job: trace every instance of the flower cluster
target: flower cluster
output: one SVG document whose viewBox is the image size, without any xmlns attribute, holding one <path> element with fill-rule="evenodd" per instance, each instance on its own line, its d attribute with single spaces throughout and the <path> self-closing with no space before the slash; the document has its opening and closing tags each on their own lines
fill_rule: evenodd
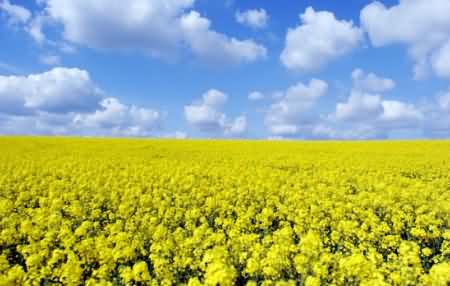
<svg viewBox="0 0 450 286">
<path fill-rule="evenodd" d="M 55 138 L 0 138 L 0 285 L 294 285 L 450 285 L 450 142 L 429 142 L 313 143 L 283 142 L 131 140 Z"/>
</svg>

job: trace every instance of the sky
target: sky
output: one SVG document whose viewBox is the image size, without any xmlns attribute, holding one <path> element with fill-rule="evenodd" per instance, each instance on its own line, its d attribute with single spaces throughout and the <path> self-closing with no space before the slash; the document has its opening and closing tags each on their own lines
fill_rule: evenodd
<svg viewBox="0 0 450 286">
<path fill-rule="evenodd" d="M 308 1 L 206 0 L 0 0 L 0 135 L 48 135 L 189 138 L 300 139 L 334 140 L 450 138 L 450 12 L 450 0 L 345 1 L 313 0 Z"/>
</svg>

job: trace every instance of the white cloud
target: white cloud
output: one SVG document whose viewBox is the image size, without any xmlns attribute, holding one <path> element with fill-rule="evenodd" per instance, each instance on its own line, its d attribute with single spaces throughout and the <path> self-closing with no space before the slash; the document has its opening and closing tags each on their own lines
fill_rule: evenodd
<svg viewBox="0 0 450 286">
<path fill-rule="evenodd" d="M 433 69 L 439 77 L 446 78 L 450 78 L 450 38 L 446 43 L 435 52 L 431 60 Z"/>
<path fill-rule="evenodd" d="M 239 136 L 244 134 L 247 130 L 247 121 L 245 116 L 240 116 L 230 121 L 222 110 L 223 105 L 227 102 L 228 96 L 222 92 L 214 89 L 212 89 L 203 94 L 201 101 L 184 107 L 185 118 L 188 124 L 201 131 L 207 133 L 223 134 L 233 136 Z"/>
<path fill-rule="evenodd" d="M 46 112 L 42 112 L 38 114 L 25 116 L 21 115 L 5 115 L 0 112 L 0 134 L 15 135 L 66 135 L 75 134 L 71 126 L 71 121 L 72 115 L 67 114 L 51 114 Z"/>
<path fill-rule="evenodd" d="M 63 28 L 63 38 L 70 43 L 103 50 L 131 50 L 143 52 L 153 57 L 172 60 L 180 56 L 183 52 L 183 48 L 188 47 L 188 51 L 192 53 L 203 61 L 226 64 L 236 64 L 255 61 L 266 57 L 266 48 L 250 39 L 240 40 L 212 30 L 210 20 L 201 16 L 197 11 L 192 10 L 195 0 L 158 0 L 150 1 L 144 0 L 116 1 L 113 5 L 107 0 L 92 1 L 88 0 L 71 1 L 65 0 L 42 0 L 44 7 L 42 16 L 45 21 L 36 19 L 30 27 L 30 33 L 38 41 L 42 41 L 46 37 L 42 32 L 42 25 L 48 23 L 60 23 Z"/>
<path fill-rule="evenodd" d="M 264 94 L 258 91 L 252 91 L 254 92 L 250 92 L 248 96 L 248 99 L 252 101 L 256 101 L 263 100 L 265 98 Z"/>
<path fill-rule="evenodd" d="M 109 97 L 94 84 L 88 72 L 80 69 L 58 67 L 46 72 L 24 76 L 0 76 L 0 134 L 56 134 L 122 136 L 148 136 L 160 128 L 164 116 L 161 112 L 151 109 L 121 103 L 118 99 Z"/>
<path fill-rule="evenodd" d="M 265 47 L 257 44 L 252 40 L 238 40 L 234 38 L 230 38 L 222 34 L 216 32 L 210 29 L 210 22 L 207 18 L 201 17 L 199 13 L 195 11 L 191 11 L 190 13 L 182 16 L 180 21 L 182 30 L 183 31 L 187 42 L 193 53 L 209 62 L 228 64 L 238 64 L 244 62 L 252 62 L 266 57 L 267 51 Z"/>
<path fill-rule="evenodd" d="M 383 110 L 381 96 L 364 93 L 360 93 L 356 91 L 353 90 L 346 103 L 338 103 L 336 106 L 336 111 L 335 115 L 338 120 L 364 120 L 371 119 L 375 118 L 381 114 Z"/>
<path fill-rule="evenodd" d="M 63 113 L 71 111 L 76 112 L 86 112 L 95 110 L 102 97 L 103 93 L 91 80 L 89 74 L 85 71 L 74 68 L 55 68 L 47 72 L 25 76 L 0 76 L 0 104 L 2 112 L 7 113 L 43 111 L 55 113 Z"/>
<path fill-rule="evenodd" d="M 22 24 L 27 22 L 31 17 L 32 16 L 30 11 L 22 6 L 11 4 L 9 0 L 0 0 L 0 11 L 2 11 L 8 15 L 9 17 L 9 23 L 13 25 L 16 24 Z"/>
<path fill-rule="evenodd" d="M 22 92 L 20 90 L 20 86 L 19 82 L 16 77 L 12 76 L 8 77 L 0 76 L 0 113 L 11 114 L 27 114 L 32 112 L 25 107 L 25 99 Z"/>
<path fill-rule="evenodd" d="M 381 93 L 388 91 L 394 88 L 395 84 L 392 80 L 380 77 L 372 73 L 367 74 L 361 70 L 357 69 L 352 73 L 353 87 L 351 92 L 346 102 L 337 103 L 335 112 L 327 117 L 325 121 L 320 123 L 312 133 L 316 135 L 336 139 L 340 137 L 347 139 L 382 138 L 388 136 L 389 132 L 397 130 L 418 130 L 424 119 L 424 114 L 418 107 L 412 104 L 396 100 L 386 100 Z"/>
<path fill-rule="evenodd" d="M 450 7 L 450 3 L 446 0 L 431 0 L 427 1 L 419 0 L 403 0 L 398 4 L 388 8 L 380 2 L 375 1 L 363 8 L 361 12 L 361 20 L 372 41 L 375 46 L 382 46 L 388 44 L 399 42 L 412 43 L 416 44 L 422 39 L 436 38 L 436 35 L 427 35 L 431 32 L 433 34 L 439 34 L 447 28 L 450 22 L 450 19 L 447 12 Z"/>
<path fill-rule="evenodd" d="M 54 66 L 55 65 L 59 65 L 61 61 L 61 58 L 57 55 L 41 55 L 39 59 L 41 63 L 42 63 L 46 65 Z"/>
<path fill-rule="evenodd" d="M 187 139 L 189 137 L 187 133 L 182 131 L 176 131 L 173 135 L 169 136 L 170 138 L 179 139 Z"/>
<path fill-rule="evenodd" d="M 281 141 L 288 140 L 288 139 L 282 136 L 269 136 L 265 139 L 271 141 Z"/>
<path fill-rule="evenodd" d="M 230 123 L 225 127 L 225 134 L 231 136 L 239 136 L 247 132 L 247 120 L 246 116 L 239 116 L 236 118 Z"/>
<path fill-rule="evenodd" d="M 390 79 L 380 77 L 373 73 L 366 73 L 360 69 L 355 69 L 352 73 L 352 89 L 346 103 L 337 103 L 335 112 L 331 117 L 341 121 L 378 122 L 380 121 L 393 123 L 394 121 L 398 123 L 403 121 L 408 123 L 412 121 L 420 120 L 424 117 L 414 105 L 394 100 L 384 100 L 381 93 L 391 90 L 395 87 L 395 82 Z"/>
<path fill-rule="evenodd" d="M 218 90 L 214 89 L 211 89 L 203 95 L 203 103 L 208 106 L 215 107 L 219 107 L 224 105 L 228 99 L 228 96 L 222 92 Z"/>
<path fill-rule="evenodd" d="M 381 130 L 372 125 L 363 123 L 358 123 L 350 125 L 338 125 L 331 123 L 327 122 L 317 124 L 313 129 L 311 133 L 311 138 L 324 139 L 347 140 L 361 140 L 381 138 L 385 138 L 386 134 Z"/>
<path fill-rule="evenodd" d="M 189 105 L 184 107 L 185 117 L 189 124 L 192 125 L 198 129 L 203 132 L 214 132 L 221 131 L 225 123 L 225 118 L 226 120 L 225 114 L 217 110 L 210 106 L 206 105 Z"/>
<path fill-rule="evenodd" d="M 378 93 L 387 91 L 392 90 L 395 86 L 395 82 L 391 79 L 386 78 L 382 78 L 373 73 L 366 73 L 360 69 L 356 69 L 352 72 L 353 88 L 356 90 L 364 92 L 371 92 Z"/>
<path fill-rule="evenodd" d="M 292 124 L 278 124 L 274 125 L 270 125 L 269 127 L 270 133 L 275 135 L 282 136 L 292 136 L 296 135 L 300 132 L 300 128 L 296 125 Z"/>
<path fill-rule="evenodd" d="M 337 20 L 332 12 L 320 11 L 316 12 L 312 7 L 308 7 L 304 13 L 300 15 L 301 25 L 293 29 L 290 28 L 287 33 L 285 47 L 281 54 L 281 61 L 288 69 L 308 72 L 317 70 L 324 66 L 333 60 L 348 53 L 357 47 L 363 38 L 363 32 L 357 27 L 355 27 L 351 21 Z"/>
<path fill-rule="evenodd" d="M 195 0 L 156 0 L 152 1 L 142 0 L 120 1 L 112 4 L 107 0 L 90 1 L 86 0 L 73 1 L 63 0 L 43 0 L 39 3 L 44 6 L 41 11 L 37 11 L 35 17 L 31 17 L 31 13 L 27 14 L 25 8 L 10 4 L 7 0 L 2 0 L 0 9 L 7 11 L 10 21 L 17 21 L 24 25 L 24 28 L 37 43 L 41 44 L 46 43 L 50 44 L 55 42 L 48 40 L 43 30 L 44 26 L 61 24 L 63 29 L 63 37 L 66 42 L 60 47 L 62 51 L 73 51 L 73 46 L 68 44 L 75 44 L 103 50 L 131 50 L 143 52 L 153 57 L 165 59 L 171 61 L 185 53 L 184 48 L 201 60 L 206 62 L 225 65 L 247 63 L 257 61 L 265 58 L 267 54 L 266 48 L 251 39 L 240 40 L 215 31 L 211 27 L 210 20 L 201 16 L 197 11 L 192 10 Z M 21 21 L 15 20 L 18 16 Z"/>
<path fill-rule="evenodd" d="M 180 139 L 185 139 L 189 138 L 189 136 L 186 132 L 182 131 L 174 131 L 176 132 L 165 133 L 160 136 L 162 138 L 173 139 L 177 139 L 182 140 Z"/>
<path fill-rule="evenodd" d="M 311 116 L 310 109 L 316 104 L 317 100 L 326 94 L 328 89 L 328 84 L 321 80 L 317 79 L 313 79 L 306 85 L 300 82 L 295 85 L 288 88 L 286 92 L 275 103 L 271 105 L 265 117 L 265 122 L 269 129 L 273 135 L 293 135 L 301 131 L 301 126 L 311 120 Z"/>
<path fill-rule="evenodd" d="M 179 45 L 180 30 L 177 21 L 182 12 L 193 5 L 193 0 L 145 1 L 144 0 L 120 1 L 113 4 L 106 0 L 91 1 L 87 0 L 76 1 L 60 0 L 45 0 L 45 8 L 49 17 L 62 24 L 64 29 L 64 38 L 68 41 L 93 48 L 104 49 L 142 49 L 152 55 L 160 57 L 173 52 Z"/>
<path fill-rule="evenodd" d="M 380 118 L 382 121 L 395 122 L 400 122 L 405 123 L 413 121 L 419 121 L 424 118 L 423 114 L 412 104 L 408 104 L 403 102 L 392 100 L 383 100 L 382 104 L 383 108 L 383 113 Z"/>
<path fill-rule="evenodd" d="M 237 11 L 235 15 L 236 21 L 241 24 L 257 29 L 265 28 L 269 19 L 269 16 L 265 10 L 261 8 L 262 9 L 254 9 L 248 10 L 244 12 Z"/>
<path fill-rule="evenodd" d="M 160 112 L 150 109 L 138 107 L 133 105 L 129 106 L 122 103 L 117 98 L 105 98 L 100 102 L 101 108 L 93 113 L 87 114 L 78 114 L 75 116 L 73 121 L 77 127 L 85 129 L 94 128 L 101 132 L 105 130 L 109 133 L 120 136 L 146 136 L 150 135 L 152 131 L 160 126 L 162 115 Z"/>
<path fill-rule="evenodd" d="M 448 138 L 450 135 L 450 90 L 443 92 L 439 92 L 435 98 L 436 102 L 427 102 L 424 104 L 424 115 L 426 115 L 424 121 L 424 132 L 428 137 L 439 138 Z"/>
<path fill-rule="evenodd" d="M 433 58 L 436 59 L 447 54 L 442 49 L 444 45 L 450 38 L 450 17 L 448 11 L 450 11 L 450 2 L 447 0 L 431 0 L 427 1 L 419 0 L 403 0 L 398 4 L 388 8 L 379 2 L 373 2 L 362 9 L 360 17 L 362 25 L 369 35 L 371 41 L 374 46 L 379 47 L 399 43 L 407 45 L 409 54 L 414 60 L 416 64 L 414 70 L 416 79 L 424 78 L 429 70 L 430 62 Z M 450 67 L 433 63 L 432 68 L 438 76 L 445 77 L 450 76 L 447 72 Z"/>
</svg>

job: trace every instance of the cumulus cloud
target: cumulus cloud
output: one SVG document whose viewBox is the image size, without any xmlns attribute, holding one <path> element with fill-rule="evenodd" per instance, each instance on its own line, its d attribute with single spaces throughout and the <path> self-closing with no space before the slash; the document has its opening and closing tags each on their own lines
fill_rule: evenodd
<svg viewBox="0 0 450 286">
<path fill-rule="evenodd" d="M 220 91 L 215 89 L 211 89 L 203 95 L 203 103 L 208 106 L 215 107 L 220 107 L 224 105 L 228 99 L 227 95 Z"/>
<path fill-rule="evenodd" d="M 27 28 L 31 36 L 38 42 L 42 43 L 45 39 L 45 35 L 42 30 L 43 26 L 51 24 L 61 24 L 63 31 L 62 36 L 67 42 L 101 50 L 128 50 L 139 51 L 154 57 L 172 60 L 183 54 L 186 47 L 188 51 L 203 61 L 225 64 L 237 64 L 256 61 L 266 57 L 266 48 L 250 39 L 240 40 L 215 31 L 211 27 L 211 21 L 192 9 L 196 0 L 161 0 L 149 1 L 145 0 L 117 1 L 113 4 L 106 0 L 91 1 L 87 0 L 72 1 L 64 0 L 42 0 L 43 9 L 35 18 L 30 21 Z"/>
<path fill-rule="evenodd" d="M 424 122 L 424 133 L 429 137 L 448 138 L 450 135 L 450 90 L 443 92 L 439 92 L 435 98 L 436 102 L 427 102 L 426 115 Z"/>
<path fill-rule="evenodd" d="M 441 93 L 437 98 L 440 108 L 431 107 L 428 113 L 423 107 L 412 103 L 391 99 L 386 99 L 386 93 L 395 88 L 395 82 L 391 79 L 380 76 L 374 73 L 369 73 L 356 68 L 351 74 L 352 82 L 352 88 L 346 100 L 336 102 L 334 110 L 330 112 L 318 107 L 318 100 L 327 93 L 328 85 L 321 80 L 313 79 L 307 84 L 300 83 L 289 88 L 284 92 L 278 92 L 274 103 L 268 107 L 265 117 L 265 122 L 271 137 L 315 139 L 375 139 L 388 138 L 397 133 L 419 135 L 439 126 L 438 132 L 450 132 L 450 127 L 444 127 L 440 122 L 450 122 L 450 116 L 443 115 L 445 109 L 449 107 L 450 98 L 447 93 Z"/>
<path fill-rule="evenodd" d="M 416 79 L 424 78 L 430 68 L 439 76 L 444 77 L 450 77 L 450 61 L 448 61 L 448 43 L 450 36 L 450 17 L 448 13 L 450 10 L 450 2 L 446 0 L 432 0 L 428 1 L 416 0 L 409 0 L 407 1 L 400 1 L 398 4 L 388 8 L 383 4 L 377 1 L 370 4 L 363 8 L 360 15 L 362 25 L 367 32 L 371 41 L 374 46 L 379 47 L 397 43 L 407 45 L 409 54 L 415 62 L 414 72 Z"/>
<path fill-rule="evenodd" d="M 174 131 L 176 132 L 163 133 L 158 137 L 160 138 L 171 139 L 175 139 L 180 140 L 187 139 L 189 138 L 189 134 L 183 131 Z"/>
<path fill-rule="evenodd" d="M 333 60 L 348 53 L 357 47 L 363 38 L 363 32 L 350 21 L 340 20 L 336 19 L 332 12 L 324 11 L 320 11 L 316 12 L 312 7 L 308 7 L 302 15 L 300 15 L 301 23 L 298 27 L 288 29 L 285 42 L 285 47 L 281 54 L 281 60 L 284 66 L 291 70 L 295 70 L 307 72 L 318 70 Z"/>
<path fill-rule="evenodd" d="M 276 125 L 271 125 L 270 124 L 269 129 L 272 135 L 273 134 L 277 136 L 292 136 L 297 135 L 300 131 L 300 129 L 298 125 L 292 124 L 274 124 Z"/>
<path fill-rule="evenodd" d="M 386 133 L 372 125 L 364 123 L 358 123 L 350 125 L 346 124 L 336 124 L 332 122 L 322 122 L 314 126 L 310 134 L 311 138 L 320 139 L 347 140 L 358 140 L 375 139 L 386 138 Z"/>
<path fill-rule="evenodd" d="M 337 103 L 335 116 L 337 120 L 346 121 L 353 121 L 379 123 L 389 123 L 393 127 L 394 123 L 402 125 L 407 125 L 418 122 L 425 117 L 422 113 L 416 106 L 412 104 L 394 100 L 383 100 L 381 95 L 362 94 L 352 93 L 346 103 Z"/>
<path fill-rule="evenodd" d="M 265 116 L 265 122 L 269 129 L 272 135 L 277 135 L 282 136 L 287 135 L 291 136 L 300 132 L 302 126 L 308 123 L 314 115 L 309 112 L 319 99 L 327 93 L 328 87 L 327 83 L 318 79 L 313 79 L 307 84 L 305 84 L 300 82 L 295 85 L 288 88 L 277 101 L 270 106 Z"/>
<path fill-rule="evenodd" d="M 450 78 L 450 40 L 449 40 L 433 54 L 433 56 L 431 60 L 433 69 L 439 77 L 446 78 Z"/>
<path fill-rule="evenodd" d="M 253 101 L 257 101 L 261 100 L 265 98 L 265 95 L 262 93 L 258 91 L 253 91 L 249 93 L 248 98 L 249 100 Z"/>
<path fill-rule="evenodd" d="M 353 86 L 349 96 L 345 102 L 338 102 L 334 113 L 316 127 L 313 134 L 338 139 L 340 134 L 344 139 L 384 138 L 391 130 L 411 130 L 419 128 L 424 119 L 424 114 L 416 105 L 396 100 L 390 100 L 384 99 L 383 93 L 393 89 L 396 83 L 390 79 L 381 77 L 373 73 L 366 73 L 359 69 L 355 69 L 352 74 Z"/>
<path fill-rule="evenodd" d="M 150 1 L 139 0 L 114 2 L 113 6 L 108 0 L 91 1 L 45 0 L 44 5 L 49 17 L 62 24 L 64 31 L 63 36 L 68 41 L 93 48 L 104 49 L 121 49 L 125 48 L 136 49 L 142 49 L 155 56 L 162 56 L 166 53 L 175 50 L 179 44 L 178 40 L 181 32 L 178 27 L 177 20 L 183 10 L 192 6 L 194 1 L 188 0 Z"/>
<path fill-rule="evenodd" d="M 163 138 L 178 139 L 185 139 L 189 138 L 189 136 L 186 132 L 180 131 L 176 131 L 173 133 L 165 134 L 162 136 Z"/>
<path fill-rule="evenodd" d="M 239 136 L 245 134 L 247 130 L 247 121 L 246 116 L 243 115 L 231 120 L 229 120 L 227 116 L 222 110 L 224 105 L 228 99 L 228 96 L 219 90 L 212 89 L 203 94 L 201 101 L 185 106 L 184 109 L 185 118 L 187 123 L 200 131 L 205 133 L 222 134 L 230 136 Z"/>
<path fill-rule="evenodd" d="M 246 133 L 247 129 L 247 120 L 246 116 L 241 115 L 234 119 L 232 122 L 225 126 L 225 134 L 228 135 L 232 136 L 239 135 Z"/>
<path fill-rule="evenodd" d="M 269 18 L 269 16 L 265 9 L 260 8 L 262 9 L 251 9 L 243 12 L 237 11 L 235 15 L 236 21 L 241 24 L 246 25 L 252 28 L 257 29 L 265 28 L 267 25 Z"/>
<path fill-rule="evenodd" d="M 85 135 L 148 136 L 155 130 L 159 128 L 164 117 L 161 112 L 151 109 L 121 103 L 117 98 L 107 97 L 106 93 L 96 86 L 87 71 L 74 68 L 57 67 L 46 72 L 24 76 L 0 76 L 0 116 L 1 120 L 0 129 L 0 134 L 64 134 Z"/>
<path fill-rule="evenodd" d="M 382 121 L 395 122 L 401 122 L 406 124 L 412 121 L 418 121 L 424 118 L 423 114 L 417 108 L 417 107 L 412 104 L 402 102 L 393 100 L 384 100 L 382 103 L 383 108 L 383 112 L 380 118 Z"/>
<path fill-rule="evenodd" d="M 334 116 L 337 120 L 346 121 L 382 121 L 386 122 L 415 121 L 421 120 L 423 116 L 416 106 L 399 101 L 391 100 L 384 100 L 382 93 L 392 90 L 395 86 L 395 82 L 390 79 L 381 77 L 373 73 L 367 73 L 360 69 L 355 69 L 351 74 L 353 86 L 349 97 L 346 102 L 337 104 Z"/>
<path fill-rule="evenodd" d="M 353 88 L 358 91 L 371 92 L 377 93 L 384 92 L 391 90 L 395 87 L 395 83 L 392 79 L 380 77 L 373 73 L 366 73 L 361 69 L 355 69 L 352 73 Z"/>
<path fill-rule="evenodd" d="M 38 110 L 55 113 L 63 113 L 71 111 L 76 112 L 86 112 L 95 110 L 103 95 L 103 93 L 91 80 L 88 72 L 74 68 L 55 68 L 47 72 L 25 76 L 0 76 L 0 103 L 2 113 L 31 113 Z"/>
<path fill-rule="evenodd" d="M 257 44 L 252 40 L 238 40 L 234 38 L 230 38 L 222 34 L 216 32 L 210 29 L 210 22 L 207 18 L 201 17 L 199 13 L 195 11 L 191 11 L 191 12 L 182 16 L 180 22 L 183 31 L 188 44 L 194 54 L 208 61 L 213 62 L 233 63 L 236 64 L 243 62 L 252 62 L 266 57 L 267 51 L 265 47 Z"/>
<path fill-rule="evenodd" d="M 361 93 L 353 90 L 347 101 L 343 103 L 338 103 L 336 106 L 336 118 L 339 120 L 357 120 L 372 119 L 382 113 L 382 101 L 380 95 L 374 95 L 365 93 Z"/>
<path fill-rule="evenodd" d="M 74 135 L 74 133 L 71 124 L 72 114 L 53 114 L 45 112 L 41 112 L 37 114 L 25 116 L 21 115 L 8 115 L 0 113 L 0 134 L 15 135 Z"/>
<path fill-rule="evenodd" d="M 185 106 L 184 110 L 186 119 L 190 125 L 192 125 L 198 129 L 203 132 L 215 132 L 222 129 L 225 124 L 225 118 L 226 120 L 225 114 L 217 110 L 210 106 L 201 104 L 203 105 L 191 105 Z"/>
<path fill-rule="evenodd" d="M 135 106 L 133 105 L 125 105 L 115 98 L 105 98 L 100 102 L 101 108 L 92 113 L 84 114 L 78 114 L 74 117 L 73 121 L 76 127 L 80 129 L 86 129 L 93 128 L 102 134 L 103 131 L 120 136 L 149 136 L 153 130 L 159 128 L 161 123 L 162 115 L 159 111 Z"/>
</svg>

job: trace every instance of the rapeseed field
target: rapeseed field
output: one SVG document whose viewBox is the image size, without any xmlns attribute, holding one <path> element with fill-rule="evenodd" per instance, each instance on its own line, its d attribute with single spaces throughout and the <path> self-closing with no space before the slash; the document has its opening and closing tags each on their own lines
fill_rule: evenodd
<svg viewBox="0 0 450 286">
<path fill-rule="evenodd" d="M 376 142 L 317 142 L 174 140 L 2 137 L 0 141 L 0 285 L 316 285 L 450 285 L 450 141 Z"/>
</svg>

